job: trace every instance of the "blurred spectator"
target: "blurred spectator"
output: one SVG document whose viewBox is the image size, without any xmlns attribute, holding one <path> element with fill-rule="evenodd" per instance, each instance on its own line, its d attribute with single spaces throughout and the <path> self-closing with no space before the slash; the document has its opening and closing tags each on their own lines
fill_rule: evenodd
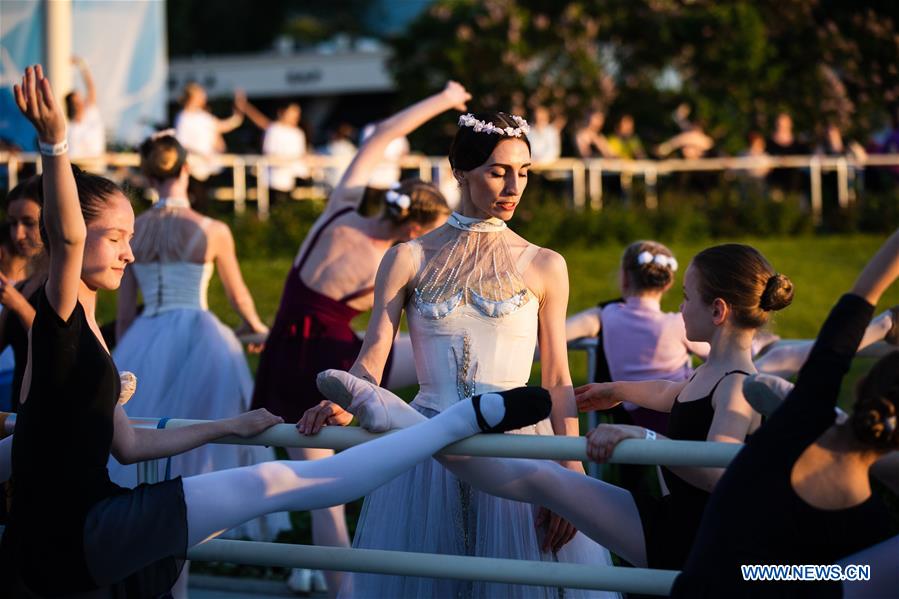
<svg viewBox="0 0 899 599">
<path fill-rule="evenodd" d="M 864 148 L 857 142 L 853 140 L 844 143 L 842 133 L 837 125 L 832 122 L 828 122 L 825 128 L 824 136 L 821 142 L 816 149 L 816 153 L 831 156 L 841 156 L 850 157 L 862 161 L 866 158 L 867 154 Z"/>
<path fill-rule="evenodd" d="M 391 141 L 384 150 L 383 157 L 381 161 L 371 174 L 368 186 L 381 189 L 388 189 L 394 184 L 401 180 L 401 160 L 410 154 L 410 145 L 407 137 L 403 136 Z M 374 132 L 376 127 L 376 123 L 370 123 L 363 128 L 360 138 L 360 145 L 366 141 Z"/>
<path fill-rule="evenodd" d="M 220 173 L 223 169 L 216 157 L 225 151 L 225 145 L 222 135 L 238 127 L 243 122 L 243 116 L 236 105 L 232 115 L 226 119 L 218 119 L 207 110 L 207 94 L 202 86 L 192 82 L 185 86 L 181 100 L 182 109 L 175 118 L 175 136 L 190 154 L 189 159 L 190 181 L 189 192 L 195 209 L 201 212 L 208 211 L 208 193 L 205 182 L 213 175 Z"/>
<path fill-rule="evenodd" d="M 561 132 L 565 122 L 564 118 L 552 120 L 550 110 L 544 106 L 537 106 L 534 111 L 533 121 L 530 125 L 528 136 L 531 146 L 531 156 L 534 163 L 553 161 L 561 157 Z"/>
<path fill-rule="evenodd" d="M 327 182 L 332 188 L 336 186 L 350 162 L 351 162 L 356 153 L 356 147 L 351 140 L 354 134 L 353 128 L 350 124 L 343 122 L 330 132 L 330 137 L 329 141 L 325 147 L 323 153 L 330 156 L 335 157 L 331 167 L 326 170 L 326 178 Z"/>
<path fill-rule="evenodd" d="M 775 157 L 780 156 L 805 155 L 809 153 L 808 146 L 798 141 L 793 132 L 793 122 L 791 116 L 785 112 L 781 112 L 776 116 L 774 130 L 766 143 L 766 150 L 768 154 Z M 804 192 L 804 181 L 805 177 L 799 169 L 793 168 L 773 168 L 768 176 L 768 182 L 774 196 L 792 192 Z"/>
<path fill-rule="evenodd" d="M 289 163 L 269 167 L 268 182 L 271 190 L 270 197 L 271 205 L 288 200 L 299 179 L 306 183 L 309 176 L 309 170 L 304 160 L 307 148 L 305 132 L 299 127 L 302 112 L 299 104 L 293 101 L 278 108 L 276 120 L 272 121 L 247 100 L 245 94 L 239 90 L 235 95 L 235 105 L 241 111 L 258 127 L 264 130 L 262 149 L 264 155 Z"/>
<path fill-rule="evenodd" d="M 69 120 L 68 131 L 69 157 L 87 171 L 102 173 L 105 169 L 106 135 L 104 125 L 97 104 L 97 95 L 94 81 L 86 62 L 81 57 L 72 57 L 72 62 L 79 70 L 85 89 L 85 95 L 75 89 L 65 96 L 67 115 Z"/>
<path fill-rule="evenodd" d="M 619 120 L 614 134 L 608 137 L 608 146 L 610 150 L 616 157 L 626 160 L 631 160 L 646 159 L 646 154 L 640 138 L 636 135 L 633 116 L 629 114 L 623 114 Z"/>
<path fill-rule="evenodd" d="M 575 133 L 574 140 L 576 148 L 580 157 L 583 158 L 604 157 L 609 158 L 614 157 L 609 147 L 606 137 L 602 134 L 602 130 L 605 120 L 605 116 L 603 112 L 598 110 L 593 110 L 587 116 L 581 127 Z"/>
<path fill-rule="evenodd" d="M 747 149 L 740 153 L 740 157 L 754 158 L 761 163 L 751 168 L 738 170 L 737 175 L 741 194 L 744 199 L 758 199 L 764 197 L 767 190 L 766 179 L 770 169 L 765 159 L 769 156 L 766 151 L 766 144 L 764 136 L 759 131 L 751 131 L 747 136 L 748 145 Z"/>
<path fill-rule="evenodd" d="M 824 135 L 814 152 L 818 154 L 835 157 L 844 157 L 854 161 L 864 161 L 867 156 L 865 149 L 855 140 L 844 141 L 840 128 L 834 122 L 829 122 L 825 126 Z M 851 162 L 847 168 L 849 200 L 855 199 L 857 192 L 857 186 L 863 185 L 863 168 L 857 168 Z M 839 182 L 836 172 L 829 171 L 822 174 L 822 190 L 826 200 L 831 200 L 838 188 Z"/>
<path fill-rule="evenodd" d="M 714 140 L 705 133 L 700 122 L 693 122 L 682 132 L 675 135 L 656 147 L 656 154 L 661 158 L 667 158 L 679 151 L 681 157 L 688 160 L 702 158 L 715 146 Z"/>
</svg>

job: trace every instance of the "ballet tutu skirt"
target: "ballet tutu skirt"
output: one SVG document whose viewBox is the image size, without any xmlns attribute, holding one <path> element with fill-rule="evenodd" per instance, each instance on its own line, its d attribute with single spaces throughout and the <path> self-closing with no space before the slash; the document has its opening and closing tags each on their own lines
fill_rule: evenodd
<svg viewBox="0 0 899 599">
<path fill-rule="evenodd" d="M 169 300 L 166 310 L 148 304 L 143 314 L 134 321 L 114 350 L 113 358 L 120 371 L 131 371 L 137 376 L 137 388 L 132 398 L 124 407 L 130 417 L 170 418 L 212 420 L 232 417 L 248 411 L 253 387 L 253 380 L 240 343 L 232 331 L 221 323 L 203 304 L 190 307 L 174 307 L 177 303 Z M 157 471 L 161 479 L 164 469 L 172 476 L 186 477 L 226 469 L 251 465 L 275 459 L 274 451 L 269 447 L 212 443 L 172 457 L 169 468 L 166 460 L 125 466 L 110 458 L 109 471 L 111 480 L 120 486 L 133 487 L 144 480 L 148 469 Z M 267 515 L 245 523 L 229 531 L 225 536 L 258 540 L 273 540 L 279 531 L 289 529 L 290 523 L 286 512 Z M 182 269 L 203 268 L 192 277 L 185 273 L 177 288 L 185 289 L 192 280 L 207 281 L 212 265 L 195 265 L 184 263 Z M 174 278 L 173 272 L 166 272 L 166 280 Z M 141 285 L 145 298 L 152 297 Z M 207 284 L 200 284 L 204 292 Z"/>
</svg>

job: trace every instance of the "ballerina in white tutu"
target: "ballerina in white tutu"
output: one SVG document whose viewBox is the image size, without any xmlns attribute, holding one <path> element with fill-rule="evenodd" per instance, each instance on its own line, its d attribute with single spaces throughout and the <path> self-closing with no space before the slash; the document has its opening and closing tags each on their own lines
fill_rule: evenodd
<svg viewBox="0 0 899 599">
<path fill-rule="evenodd" d="M 136 374 L 142 384 L 128 405 L 129 416 L 203 419 L 210 420 L 231 417 L 248 410 L 254 384 L 239 340 L 207 307 L 207 289 L 215 264 L 229 299 L 244 321 L 243 329 L 255 333 L 267 333 L 241 275 L 230 230 L 225 224 L 193 212 L 187 199 L 186 151 L 172 135 L 162 132 L 141 145 L 141 169 L 161 197 L 154 207 L 136 219 L 133 246 L 136 262 L 127 269 L 119 294 L 117 330 L 118 343 L 113 354 L 116 364 Z M 171 458 L 170 476 L 188 476 L 275 459 L 271 448 L 217 444 L 204 446 Z M 270 541 L 281 530 L 290 527 L 287 514 L 276 514 L 248 522 L 233 531 L 230 535 Z M 119 485 L 133 487 L 138 481 L 138 466 L 110 463 L 110 476 Z M 144 310 L 135 320 L 138 286 L 143 296 Z"/>
<path fill-rule="evenodd" d="M 426 235 L 394 247 L 384 257 L 376 280 L 374 309 L 361 352 L 350 372 L 375 383 L 383 378 L 384 368 L 404 308 L 408 321 L 420 390 L 412 404 L 419 414 L 431 418 L 474 394 L 521 386 L 528 381 L 538 338 L 541 346 L 541 383 L 552 394 L 552 417 L 517 433 L 578 435 L 578 424 L 565 342 L 565 315 L 569 290 L 565 261 L 556 253 L 531 244 L 506 227 L 525 189 L 531 159 L 525 120 L 502 112 L 463 116 L 449 157 L 461 190 L 460 213 L 451 214 L 447 224 Z M 609 552 L 545 509 L 492 496 L 466 485 L 434 460 L 426 461 L 368 496 L 353 540 L 356 547 L 608 565 Z M 558 597 L 563 589 L 391 576 L 354 574 L 351 589 L 345 583 L 340 595 L 359 597 Z M 329 401 L 307 411 L 301 422 L 301 432 L 315 430 L 323 423 L 348 424 L 347 419 L 335 420 Z M 565 589 L 565 597 L 583 597 L 588 592 Z M 565 466 L 582 473 L 580 461 Z"/>
</svg>

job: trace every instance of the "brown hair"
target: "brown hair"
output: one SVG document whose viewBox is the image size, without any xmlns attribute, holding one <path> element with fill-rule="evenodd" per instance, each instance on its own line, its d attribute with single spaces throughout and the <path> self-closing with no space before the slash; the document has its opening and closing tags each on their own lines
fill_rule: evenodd
<svg viewBox="0 0 899 599">
<path fill-rule="evenodd" d="M 97 219 L 102 212 L 107 202 L 117 193 L 124 194 L 121 188 L 114 182 L 104 177 L 85 172 L 73 164 L 72 169 L 82 216 L 86 225 Z M 42 240 L 49 253 L 49 241 L 45 227 L 44 214 L 42 209 L 40 225 L 40 232 Z M 43 199 L 42 176 L 38 176 L 42 183 L 37 187 L 40 191 L 38 202 L 43 207 Z"/>
<path fill-rule="evenodd" d="M 416 178 L 417 179 L 405 179 L 392 189 L 380 191 L 384 209 L 383 216 L 396 225 L 412 222 L 424 225 L 432 222 L 441 215 L 447 215 L 451 212 L 443 195 L 436 186 Z M 404 207 L 401 201 L 391 201 L 391 197 L 404 196 L 409 198 L 409 207 Z"/>
<path fill-rule="evenodd" d="M 464 171 L 472 170 L 484 164 L 500 142 L 509 139 L 517 139 L 526 143 L 530 152 L 530 142 L 525 134 L 517 138 L 483 132 L 476 132 L 473 127 L 459 126 L 449 151 L 449 161 L 453 169 Z M 496 126 L 504 129 L 508 127 L 515 128 L 520 127 L 510 114 L 503 112 L 482 112 L 472 115 L 477 119 L 486 123 L 492 123 Z"/>
<path fill-rule="evenodd" d="M 675 269 L 670 265 L 661 265 L 654 261 L 643 264 L 639 264 L 638 258 L 644 251 L 654 255 L 661 255 L 673 259 L 674 255 L 669 248 L 658 242 L 647 240 L 633 242 L 627 247 L 622 255 L 621 266 L 627 276 L 628 284 L 634 291 L 653 290 L 662 290 L 673 282 Z"/>
<path fill-rule="evenodd" d="M 6 204 L 7 208 L 13 202 L 23 200 L 33 201 L 42 207 L 43 203 L 42 188 L 42 178 L 37 174 L 26 179 L 14 187 L 6 196 Z"/>
<path fill-rule="evenodd" d="M 880 359 L 865 376 L 859 380 L 856 390 L 856 399 L 850 421 L 851 427 L 856 437 L 861 441 L 883 451 L 899 449 L 899 423 L 897 423 L 897 412 L 899 412 L 899 351 L 894 351 Z"/>
<path fill-rule="evenodd" d="M 142 173 L 150 179 L 161 181 L 178 177 L 187 159 L 187 152 L 174 136 L 163 134 L 159 136 L 147 138 L 141 145 L 139 150 L 141 159 L 140 166 Z"/>
<path fill-rule="evenodd" d="M 793 297 L 793 285 L 789 278 L 777 272 L 758 250 L 750 246 L 741 244 L 725 244 L 707 248 L 693 258 L 692 264 L 700 276 L 699 289 L 703 302 L 710 304 L 717 298 L 723 299 L 729 306 L 736 324 L 745 328 L 758 328 L 769 322 L 770 312 L 780 310 L 790 305 Z"/>
</svg>

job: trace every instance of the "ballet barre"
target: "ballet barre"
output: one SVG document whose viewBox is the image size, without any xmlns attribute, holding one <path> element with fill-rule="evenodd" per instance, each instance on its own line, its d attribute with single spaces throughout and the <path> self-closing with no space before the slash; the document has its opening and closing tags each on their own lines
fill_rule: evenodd
<svg viewBox="0 0 899 599">
<path fill-rule="evenodd" d="M 608 566 L 592 566 L 576 564 L 366 549 L 358 549 L 228 540 L 212 540 L 188 549 L 186 557 L 192 561 L 218 561 L 260 566 L 297 567 L 326 570 L 479 581 L 514 584 L 613 591 L 668 596 L 678 571 Z"/>
<path fill-rule="evenodd" d="M 563 563 L 395 551 L 330 547 L 293 544 L 213 539 L 187 549 L 185 558 L 195 561 L 213 561 L 269 567 L 308 568 L 325 570 L 439 578 L 528 585 L 613 591 L 653 595 L 669 595 L 678 571 L 608 566 L 593 566 Z M 0 537 L 6 527 L 0 526 Z"/>
<path fill-rule="evenodd" d="M 528 435 L 480 434 L 448 446 L 439 453 L 449 455 L 542 459 L 561 461 L 586 459 L 586 437 Z M 720 442 L 628 439 L 616 445 L 610 463 L 677 466 L 726 467 L 743 445 Z M 259 435 L 247 438 L 228 436 L 212 441 L 219 444 L 257 445 L 284 447 L 319 448 L 341 450 L 373 440 L 390 433 L 373 434 L 358 427 L 326 427 L 314 436 L 300 435 L 293 424 L 278 424 Z M 134 426 L 156 429 L 161 419 L 156 418 L 130 418 Z M 164 424 L 164 428 L 178 428 L 207 421 L 202 420 L 170 419 Z M 14 431 L 16 414 L 7 414 L 0 424 L 7 435 Z"/>
</svg>

